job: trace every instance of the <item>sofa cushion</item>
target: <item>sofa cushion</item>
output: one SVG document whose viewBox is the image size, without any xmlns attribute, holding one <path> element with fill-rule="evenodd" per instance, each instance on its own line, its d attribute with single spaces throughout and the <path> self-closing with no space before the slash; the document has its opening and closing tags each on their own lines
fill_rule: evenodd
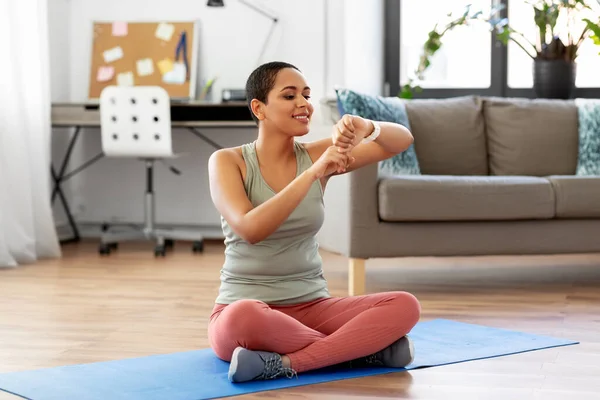
<svg viewBox="0 0 600 400">
<path fill-rule="evenodd" d="M 461 176 L 423 176 L 390 177 L 380 180 L 378 191 L 379 197 L 379 215 L 381 220 L 390 222 L 411 221 L 457 221 L 546 219 L 554 217 L 555 207 L 555 200 L 552 186 L 548 179 L 535 177 Z"/>
<path fill-rule="evenodd" d="M 485 98 L 484 103 L 484 113 L 486 124 L 490 171 L 490 175 L 521 175 L 536 176 L 559 175 L 573 175 L 576 169 L 578 153 L 578 122 L 577 109 L 573 101 L 565 100 L 498 98 Z"/>
<path fill-rule="evenodd" d="M 397 97 L 389 97 L 373 96 L 356 92 L 348 89 L 337 89 L 336 91 L 338 108 L 340 115 L 349 114 L 357 115 L 371 120 L 380 121 L 394 122 L 404 126 L 408 129 L 411 129 L 406 112 L 405 101 Z M 395 175 L 416 175 L 420 174 L 419 165 L 413 142 L 407 150 L 399 154 L 380 163 L 383 172 L 388 172 Z"/>
<path fill-rule="evenodd" d="M 600 176 L 595 177 L 579 176 L 549 176 L 548 178 L 553 186 L 555 194 L 556 210 L 556 217 L 561 218 L 600 218 Z"/>
<path fill-rule="evenodd" d="M 405 104 L 414 140 L 414 144 L 422 174 L 441 175 L 488 175 L 488 168 L 484 122 L 482 111 L 481 99 L 476 96 L 468 96 L 443 99 L 412 99 Z"/>
</svg>

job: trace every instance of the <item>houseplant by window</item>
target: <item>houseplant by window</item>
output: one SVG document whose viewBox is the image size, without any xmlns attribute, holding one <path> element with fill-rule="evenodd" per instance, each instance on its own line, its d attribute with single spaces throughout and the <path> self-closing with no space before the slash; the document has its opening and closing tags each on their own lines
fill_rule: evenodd
<svg viewBox="0 0 600 400">
<path fill-rule="evenodd" d="M 532 72 L 535 92 L 538 97 L 549 98 L 570 98 L 575 79 L 578 51 L 585 39 L 589 38 L 598 46 L 600 56 L 600 0 L 536 0 L 527 2 L 533 7 L 534 21 L 537 31 L 535 40 L 531 40 L 510 26 L 509 19 L 498 17 L 503 5 L 491 9 L 490 15 L 485 15 L 470 5 L 457 17 L 449 13 L 450 21 L 442 25 L 436 24 L 429 33 L 418 65 L 413 76 L 403 85 L 399 97 L 412 98 L 414 91 L 421 91 L 418 81 L 423 81 L 425 72 L 430 65 L 434 55 L 442 46 L 443 35 L 458 27 L 478 23 L 488 24 L 492 32 L 505 45 L 512 41 L 534 60 Z"/>
</svg>

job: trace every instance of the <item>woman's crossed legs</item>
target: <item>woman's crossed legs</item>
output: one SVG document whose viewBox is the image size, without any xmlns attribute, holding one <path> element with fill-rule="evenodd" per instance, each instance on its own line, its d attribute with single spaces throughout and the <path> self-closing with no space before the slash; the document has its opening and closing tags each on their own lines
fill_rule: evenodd
<svg viewBox="0 0 600 400">
<path fill-rule="evenodd" d="M 404 338 L 417 323 L 420 316 L 420 304 L 412 294 L 405 292 L 385 292 L 361 296 L 321 299 L 308 303 L 290 306 L 270 306 L 257 300 L 241 300 L 226 306 L 216 306 L 209 325 L 209 339 L 212 347 L 219 358 L 231 362 L 230 379 L 237 381 L 272 378 L 291 372 L 302 372 L 330 366 L 374 355 L 379 352 L 381 357 L 394 357 L 395 347 L 404 346 L 407 351 L 409 342 Z M 288 369 L 282 363 L 279 355 L 287 356 L 291 364 Z M 242 370 L 238 377 L 232 377 L 232 370 Z M 255 376 L 257 368 L 260 373 Z"/>
</svg>

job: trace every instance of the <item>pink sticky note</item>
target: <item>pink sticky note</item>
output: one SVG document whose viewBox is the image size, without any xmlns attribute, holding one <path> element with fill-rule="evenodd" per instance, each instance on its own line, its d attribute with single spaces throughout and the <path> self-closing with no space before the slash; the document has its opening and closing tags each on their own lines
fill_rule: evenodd
<svg viewBox="0 0 600 400">
<path fill-rule="evenodd" d="M 104 82 L 108 81 L 112 79 L 114 75 L 114 67 L 110 66 L 102 66 L 98 68 L 97 79 L 100 82 Z"/>
<path fill-rule="evenodd" d="M 127 22 L 118 21 L 114 21 L 112 27 L 112 32 L 113 36 L 126 36 L 128 32 L 128 26 Z"/>
</svg>

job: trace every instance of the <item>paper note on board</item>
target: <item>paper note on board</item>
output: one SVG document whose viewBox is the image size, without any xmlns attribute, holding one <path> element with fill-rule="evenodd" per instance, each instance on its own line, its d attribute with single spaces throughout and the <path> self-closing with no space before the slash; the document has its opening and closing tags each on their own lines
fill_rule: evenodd
<svg viewBox="0 0 600 400">
<path fill-rule="evenodd" d="M 165 58 L 165 59 L 158 61 L 157 64 L 160 71 L 163 75 L 173 70 L 173 62 L 170 58 Z"/>
<path fill-rule="evenodd" d="M 111 49 L 104 51 L 103 54 L 104 60 L 106 63 L 110 63 L 120 59 L 123 58 L 123 52 L 122 47 L 118 46 Z"/>
<path fill-rule="evenodd" d="M 114 74 L 114 67 L 110 66 L 101 66 L 98 68 L 97 77 L 97 81 L 100 82 L 104 82 L 109 81 L 113 78 Z"/>
<path fill-rule="evenodd" d="M 173 35 L 175 29 L 174 25 L 166 23 L 159 23 L 159 24 L 155 32 L 155 36 L 160 39 L 166 41 L 170 41 Z"/>
<path fill-rule="evenodd" d="M 114 21 L 112 25 L 112 35 L 115 36 L 126 36 L 128 33 L 128 26 L 127 22 L 118 21 Z"/>
<path fill-rule="evenodd" d="M 144 59 L 141 59 L 136 62 L 137 72 L 139 76 L 145 76 L 152 75 L 154 72 L 154 68 L 152 59 L 148 58 Z"/>
<path fill-rule="evenodd" d="M 185 64 L 181 63 L 173 63 L 173 70 L 168 72 L 163 75 L 163 82 L 170 84 L 181 84 L 185 83 L 186 79 L 186 69 Z"/>
<path fill-rule="evenodd" d="M 120 86 L 134 86 L 134 76 L 132 72 L 124 72 L 126 73 L 121 73 L 117 75 L 117 84 Z"/>
</svg>

